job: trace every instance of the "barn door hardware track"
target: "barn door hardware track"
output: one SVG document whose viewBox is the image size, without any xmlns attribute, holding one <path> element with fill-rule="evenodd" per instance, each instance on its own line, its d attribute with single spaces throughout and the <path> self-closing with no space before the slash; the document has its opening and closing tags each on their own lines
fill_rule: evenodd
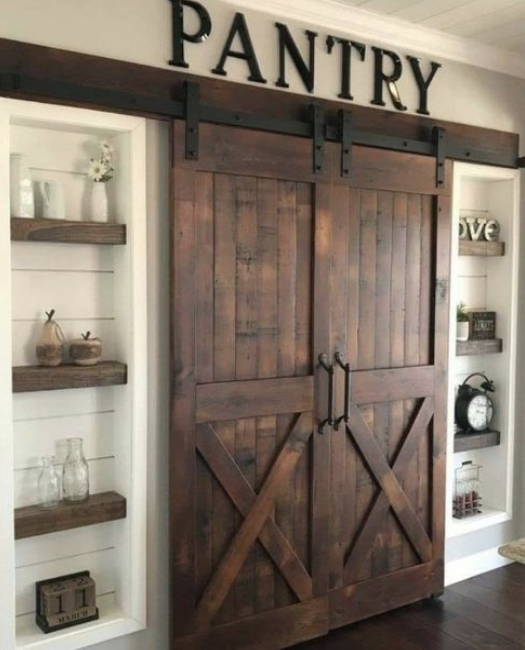
<svg viewBox="0 0 525 650">
<path fill-rule="evenodd" d="M 193 124 L 188 128 L 186 148 L 190 159 L 196 160 L 198 156 L 198 137 L 199 125 L 203 123 L 242 127 L 267 132 L 308 138 L 312 138 L 312 120 L 310 114 L 304 120 L 281 118 L 220 108 L 201 103 L 198 91 L 199 83 L 187 84 L 184 99 L 163 98 L 35 77 L 11 72 L 0 73 L 0 95 L 93 105 L 94 107 L 110 110 L 123 110 L 130 113 L 172 119 L 189 119 Z M 349 137 L 353 146 L 363 146 L 412 153 L 436 158 L 438 182 L 445 169 L 439 165 L 447 159 L 513 168 L 522 166 L 517 158 L 501 153 L 494 153 L 458 145 L 450 134 L 440 143 L 435 140 L 436 136 L 427 140 L 408 139 L 353 129 L 346 124 L 342 129 L 340 116 L 337 122 L 324 121 L 323 132 L 325 142 L 334 142 L 343 144 L 343 156 Z M 349 161 L 342 161 L 342 178 L 348 177 Z M 320 141 L 321 124 L 314 129 Z M 345 113 L 349 122 L 350 113 Z"/>
<path fill-rule="evenodd" d="M 325 149 L 325 136 L 326 120 L 323 107 L 316 105 L 311 105 L 310 109 L 312 122 L 313 142 L 313 167 L 314 173 L 321 173 L 324 165 Z"/>
<path fill-rule="evenodd" d="M 339 116 L 341 151 L 341 178 L 349 178 L 351 169 L 353 135 L 352 116 L 350 112 L 340 110 L 338 116 Z"/>
</svg>

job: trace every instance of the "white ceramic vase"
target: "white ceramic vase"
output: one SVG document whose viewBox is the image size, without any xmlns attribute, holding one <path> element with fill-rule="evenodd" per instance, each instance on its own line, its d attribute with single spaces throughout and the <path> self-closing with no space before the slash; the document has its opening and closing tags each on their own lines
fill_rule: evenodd
<svg viewBox="0 0 525 650">
<path fill-rule="evenodd" d="M 105 183 L 101 182 L 94 182 L 93 184 L 91 196 L 91 221 L 98 222 L 108 222 L 108 197 Z"/>
<path fill-rule="evenodd" d="M 23 155 L 14 152 L 10 157 L 10 202 L 11 206 L 10 211 L 12 217 L 34 218 L 34 194 L 32 181 L 29 168 Z"/>
</svg>

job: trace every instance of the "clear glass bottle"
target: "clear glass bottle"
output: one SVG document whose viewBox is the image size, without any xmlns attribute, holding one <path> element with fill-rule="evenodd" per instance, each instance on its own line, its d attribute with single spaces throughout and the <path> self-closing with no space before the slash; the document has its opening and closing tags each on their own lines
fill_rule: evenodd
<svg viewBox="0 0 525 650">
<path fill-rule="evenodd" d="M 89 468 L 83 452 L 83 438 L 69 438 L 67 441 L 68 451 L 63 468 L 63 496 L 65 501 L 81 501 L 87 499 L 89 495 Z"/>
<path fill-rule="evenodd" d="M 38 480 L 38 487 L 39 499 L 41 507 L 45 509 L 52 509 L 57 507 L 60 501 L 59 478 L 54 465 L 54 456 L 42 456 L 42 468 Z"/>
</svg>

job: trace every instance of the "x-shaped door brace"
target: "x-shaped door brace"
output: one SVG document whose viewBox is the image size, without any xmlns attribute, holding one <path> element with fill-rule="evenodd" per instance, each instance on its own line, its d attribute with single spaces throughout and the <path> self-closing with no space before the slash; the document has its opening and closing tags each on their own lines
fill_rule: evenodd
<svg viewBox="0 0 525 650">
<path fill-rule="evenodd" d="M 296 418 L 290 432 L 258 494 L 253 489 L 217 434 L 209 424 L 198 426 L 196 431 L 197 449 L 239 512 L 245 518 L 214 573 L 204 593 L 191 622 L 192 631 L 198 631 L 208 628 L 223 604 L 254 543 L 258 538 L 300 601 L 311 599 L 313 594 L 312 579 L 288 541 L 273 519 L 272 510 L 283 483 L 293 471 L 312 432 L 311 414 L 303 413 Z"/>
<path fill-rule="evenodd" d="M 389 508 L 391 507 L 414 549 L 423 563 L 432 559 L 432 543 L 421 523 L 413 507 L 400 484 L 405 477 L 408 466 L 430 422 L 434 412 L 434 404 L 432 397 L 426 397 L 400 451 L 391 468 L 356 404 L 351 404 L 347 428 L 347 432 L 352 438 L 370 470 L 382 490 L 379 494 L 352 548 L 344 569 L 345 582 L 350 585 L 355 577 L 356 572 L 370 550 L 380 527 Z"/>
</svg>

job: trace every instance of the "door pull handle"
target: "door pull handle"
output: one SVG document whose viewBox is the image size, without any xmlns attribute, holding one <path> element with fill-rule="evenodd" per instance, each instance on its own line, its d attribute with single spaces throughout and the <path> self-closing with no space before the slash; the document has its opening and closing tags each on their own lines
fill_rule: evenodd
<svg viewBox="0 0 525 650">
<path fill-rule="evenodd" d="M 328 373 L 328 400 L 327 417 L 323 420 L 318 422 L 318 433 L 324 434 L 326 426 L 332 427 L 334 423 L 333 416 L 333 390 L 334 370 L 334 366 L 328 363 L 328 357 L 324 352 L 318 356 L 319 365 Z"/>
<path fill-rule="evenodd" d="M 344 413 L 334 421 L 333 425 L 335 430 L 339 430 L 339 427 L 342 422 L 348 423 L 349 417 L 349 412 L 351 389 L 351 367 L 349 363 L 345 363 L 344 357 L 342 353 L 336 352 L 334 356 L 336 363 L 345 373 L 344 392 Z"/>
</svg>

